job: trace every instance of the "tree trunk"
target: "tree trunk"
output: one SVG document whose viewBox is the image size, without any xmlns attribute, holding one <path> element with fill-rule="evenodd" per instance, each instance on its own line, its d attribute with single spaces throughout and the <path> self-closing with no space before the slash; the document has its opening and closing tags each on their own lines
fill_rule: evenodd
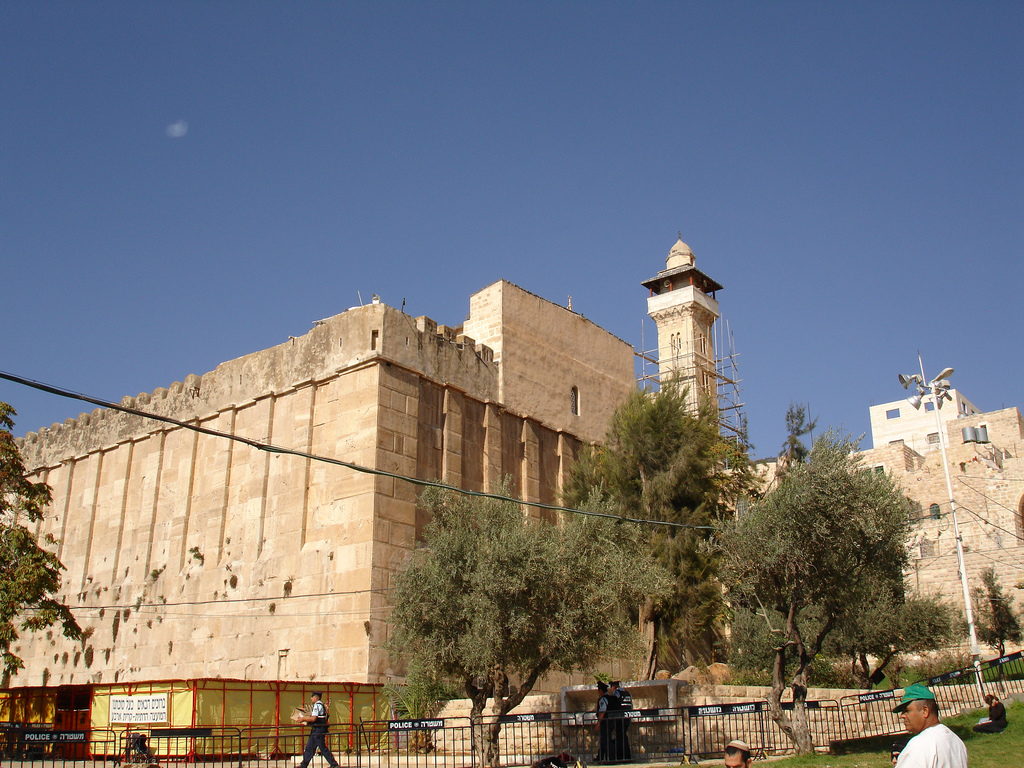
<svg viewBox="0 0 1024 768">
<path fill-rule="evenodd" d="M 806 712 L 806 697 L 809 665 L 815 654 L 810 652 L 805 645 L 796 623 L 797 612 L 795 603 L 791 603 L 788 611 L 786 633 L 787 641 L 776 649 L 772 673 L 772 687 L 768 696 L 769 716 L 793 743 L 797 755 L 813 754 L 813 744 Z M 781 697 L 786 685 L 786 655 L 788 647 L 795 649 L 798 661 L 796 669 L 790 684 L 793 691 L 794 703 L 792 715 L 787 716 L 781 705 Z M 821 637 L 814 647 L 820 647 Z"/>
<path fill-rule="evenodd" d="M 793 725 L 790 717 L 781 708 L 781 697 L 785 687 L 785 655 L 788 646 L 784 645 L 775 649 L 775 655 L 772 672 L 772 685 L 767 697 L 769 708 L 769 715 L 786 737 L 794 741 Z"/>
<path fill-rule="evenodd" d="M 645 660 L 636 679 L 643 680 L 654 680 L 658 669 L 658 651 L 656 613 L 653 601 L 649 597 L 639 609 L 639 627 L 646 649 Z"/>
<path fill-rule="evenodd" d="M 545 663 L 532 670 L 513 695 L 506 697 L 502 696 L 509 680 L 503 669 L 497 666 L 492 669 L 487 684 L 478 688 L 467 682 L 466 689 L 470 694 L 472 705 L 470 717 L 471 721 L 472 745 L 477 765 L 481 768 L 499 768 L 501 761 L 500 747 L 501 717 L 520 704 L 527 695 L 531 692 L 537 681 L 549 669 L 550 663 Z M 494 698 L 495 722 L 485 723 L 483 717 L 487 700 L 490 696 Z"/>
<path fill-rule="evenodd" d="M 478 687 L 473 680 L 466 680 L 465 687 L 467 694 L 471 701 L 470 723 L 471 743 L 475 765 L 482 767 L 488 765 L 488 735 L 485 731 L 483 720 L 483 713 L 491 691 L 490 681 Z"/>
<path fill-rule="evenodd" d="M 859 688 L 867 690 L 871 687 L 870 680 L 870 667 L 865 653 L 862 652 L 853 657 L 852 672 L 855 684 Z"/>
<path fill-rule="evenodd" d="M 801 669 L 794 678 L 792 686 L 794 701 L 792 720 L 793 728 L 792 735 L 797 755 L 814 754 L 814 746 L 806 709 L 807 683 L 807 664 L 810 660 L 805 663 L 801 664 Z"/>
</svg>

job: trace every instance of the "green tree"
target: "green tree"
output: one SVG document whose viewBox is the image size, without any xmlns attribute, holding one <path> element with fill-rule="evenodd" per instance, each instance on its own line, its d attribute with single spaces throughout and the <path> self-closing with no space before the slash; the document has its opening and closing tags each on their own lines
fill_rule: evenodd
<svg viewBox="0 0 1024 768">
<path fill-rule="evenodd" d="M 826 651 L 849 660 L 851 674 L 858 686 L 867 689 L 882 681 L 891 662 L 906 653 L 923 653 L 953 644 L 963 638 L 963 624 L 956 610 L 937 596 L 905 595 L 902 575 L 888 574 L 889 580 L 874 578 L 861 597 L 861 602 L 841 619 L 834 634 L 826 642 Z"/>
<path fill-rule="evenodd" d="M 739 497 L 752 491 L 753 477 L 742 441 L 723 438 L 719 432 L 717 413 L 712 403 L 702 402 L 696 410 L 687 405 L 687 391 L 671 380 L 656 392 L 638 391 L 630 395 L 614 412 L 604 445 L 582 451 L 572 469 L 563 496 L 565 503 L 576 506 L 595 490 L 627 516 L 694 526 L 711 526 L 723 518 Z M 671 590 L 662 598 L 650 594 L 637 607 L 637 621 L 646 642 L 646 656 L 639 677 L 653 678 L 661 665 L 679 667 L 684 661 L 713 660 L 727 610 L 717 578 L 717 555 L 708 545 L 710 529 L 651 527 L 646 531 L 651 550 L 673 577 Z"/>
<path fill-rule="evenodd" d="M 68 607 L 54 598 L 61 585 L 61 572 L 65 569 L 54 553 L 41 549 L 35 535 L 24 524 L 41 521 L 46 505 L 51 501 L 51 491 L 45 483 L 33 483 L 27 478 L 25 468 L 12 434 L 14 409 L 6 403 L 0 402 L 0 648 L 3 654 L 3 686 L 8 685 L 10 677 L 24 667 L 23 660 L 11 651 L 19 636 L 18 630 L 38 631 L 59 623 L 65 636 L 72 639 L 81 639 L 81 631 Z M 44 542 L 51 545 L 57 542 L 48 534 Z"/>
<path fill-rule="evenodd" d="M 647 594 L 660 594 L 666 577 L 646 552 L 638 526 L 577 515 L 554 525 L 525 514 L 519 504 L 431 489 L 423 493 L 421 502 L 433 515 L 424 532 L 426 547 L 415 554 L 409 567 L 396 578 L 390 649 L 408 659 L 411 667 L 431 670 L 435 677 L 458 683 L 471 701 L 474 749 L 481 766 L 499 765 L 499 720 L 484 724 L 482 718 L 488 699 L 493 699 L 495 714 L 502 715 L 516 707 L 548 671 L 591 671 L 606 656 L 638 653 L 641 644 L 623 609 Z"/>
<path fill-rule="evenodd" d="M 1024 639 L 1020 618 L 1014 609 L 1013 597 L 1005 593 L 993 567 L 982 571 L 981 578 L 982 584 L 972 590 L 973 603 L 977 619 L 976 623 L 978 638 L 987 645 L 997 650 L 1000 656 L 1005 655 L 1006 642 L 1019 643 Z"/>
<path fill-rule="evenodd" d="M 785 418 L 787 431 L 787 437 L 778 458 L 780 472 L 785 472 L 791 465 L 805 463 L 810 453 L 803 441 L 803 436 L 812 435 L 817 423 L 817 419 L 809 420 L 809 411 L 808 406 L 791 402 Z"/>
<path fill-rule="evenodd" d="M 772 687 L 768 698 L 771 717 L 793 742 L 797 752 L 805 755 L 813 750 L 805 705 L 811 663 L 822 651 L 826 640 L 845 620 L 850 620 L 874 582 L 898 578 L 907 560 L 906 543 L 913 506 L 888 476 L 861 469 L 854 454 L 856 443 L 830 432 L 816 442 L 807 463 L 794 466 L 771 492 L 754 504 L 746 514 L 721 529 L 720 544 L 731 600 L 758 613 L 767 624 L 772 640 Z M 781 696 L 787 685 L 792 688 L 795 705 L 792 714 L 782 711 Z"/>
</svg>

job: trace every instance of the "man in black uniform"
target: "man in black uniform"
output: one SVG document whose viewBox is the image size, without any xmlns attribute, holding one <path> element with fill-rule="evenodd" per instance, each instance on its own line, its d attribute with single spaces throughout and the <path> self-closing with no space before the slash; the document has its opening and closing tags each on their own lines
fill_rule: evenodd
<svg viewBox="0 0 1024 768">
<path fill-rule="evenodd" d="M 598 751 L 595 762 L 604 762 L 612 759 L 612 746 L 611 742 L 612 732 L 612 722 L 609 716 L 609 711 L 614 705 L 613 699 L 608 692 L 610 687 L 602 681 L 598 681 L 597 686 L 600 693 L 597 709 Z"/>
<path fill-rule="evenodd" d="M 322 696 L 321 692 L 315 691 L 311 693 L 311 706 L 309 715 L 299 714 L 293 718 L 298 722 L 312 724 L 310 735 L 306 744 L 300 768 L 307 768 L 318 749 L 328 762 L 329 768 L 338 768 L 339 764 L 327 746 L 326 741 L 328 730 L 327 722 L 328 720 L 327 711 L 321 700 Z"/>
<path fill-rule="evenodd" d="M 631 694 L 621 686 L 620 681 L 612 681 L 608 692 L 613 703 L 608 707 L 615 712 L 613 716 L 613 733 L 612 737 L 613 747 L 613 761 L 630 761 L 632 757 L 628 731 L 631 722 L 623 712 L 633 710 L 633 703 Z"/>
</svg>

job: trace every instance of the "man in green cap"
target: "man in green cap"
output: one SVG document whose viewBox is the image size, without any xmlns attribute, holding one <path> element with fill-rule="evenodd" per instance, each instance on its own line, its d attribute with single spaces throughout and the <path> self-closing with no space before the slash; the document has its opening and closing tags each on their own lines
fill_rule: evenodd
<svg viewBox="0 0 1024 768">
<path fill-rule="evenodd" d="M 965 745 L 954 732 L 939 722 L 939 712 L 934 693 L 923 683 L 915 683 L 905 688 L 901 703 L 892 711 L 900 713 L 905 727 L 913 735 L 900 753 L 895 768 L 968 768 L 968 759 Z"/>
</svg>

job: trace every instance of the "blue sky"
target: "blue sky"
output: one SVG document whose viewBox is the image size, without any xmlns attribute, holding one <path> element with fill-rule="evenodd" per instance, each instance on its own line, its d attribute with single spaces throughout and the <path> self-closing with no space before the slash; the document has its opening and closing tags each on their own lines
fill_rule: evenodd
<svg viewBox="0 0 1024 768">
<path fill-rule="evenodd" d="M 386 303 L 454 325 L 465 319 L 469 295 L 500 277 L 576 310 L 639 348 L 647 296 L 639 282 L 657 273 L 680 230 L 702 269 L 726 287 L 717 295 L 734 337 L 755 455 L 775 454 L 784 440 L 784 414 L 791 401 L 807 402 L 818 421 L 857 435 L 868 431 L 868 405 L 900 398 L 896 373 L 915 370 L 919 349 L 929 375 L 952 365 L 953 383 L 983 410 L 1024 405 L 1021 344 L 1024 213 L 1024 4 L 1017 2 L 704 3 L 508 2 L 59 2 L 7 0 L 0 10 L 0 369 L 109 400 L 148 391 L 306 332 L 316 319 L 338 313 L 377 292 Z M 0 397 L 16 406 L 18 435 L 92 409 L 2 381 Z"/>
</svg>

